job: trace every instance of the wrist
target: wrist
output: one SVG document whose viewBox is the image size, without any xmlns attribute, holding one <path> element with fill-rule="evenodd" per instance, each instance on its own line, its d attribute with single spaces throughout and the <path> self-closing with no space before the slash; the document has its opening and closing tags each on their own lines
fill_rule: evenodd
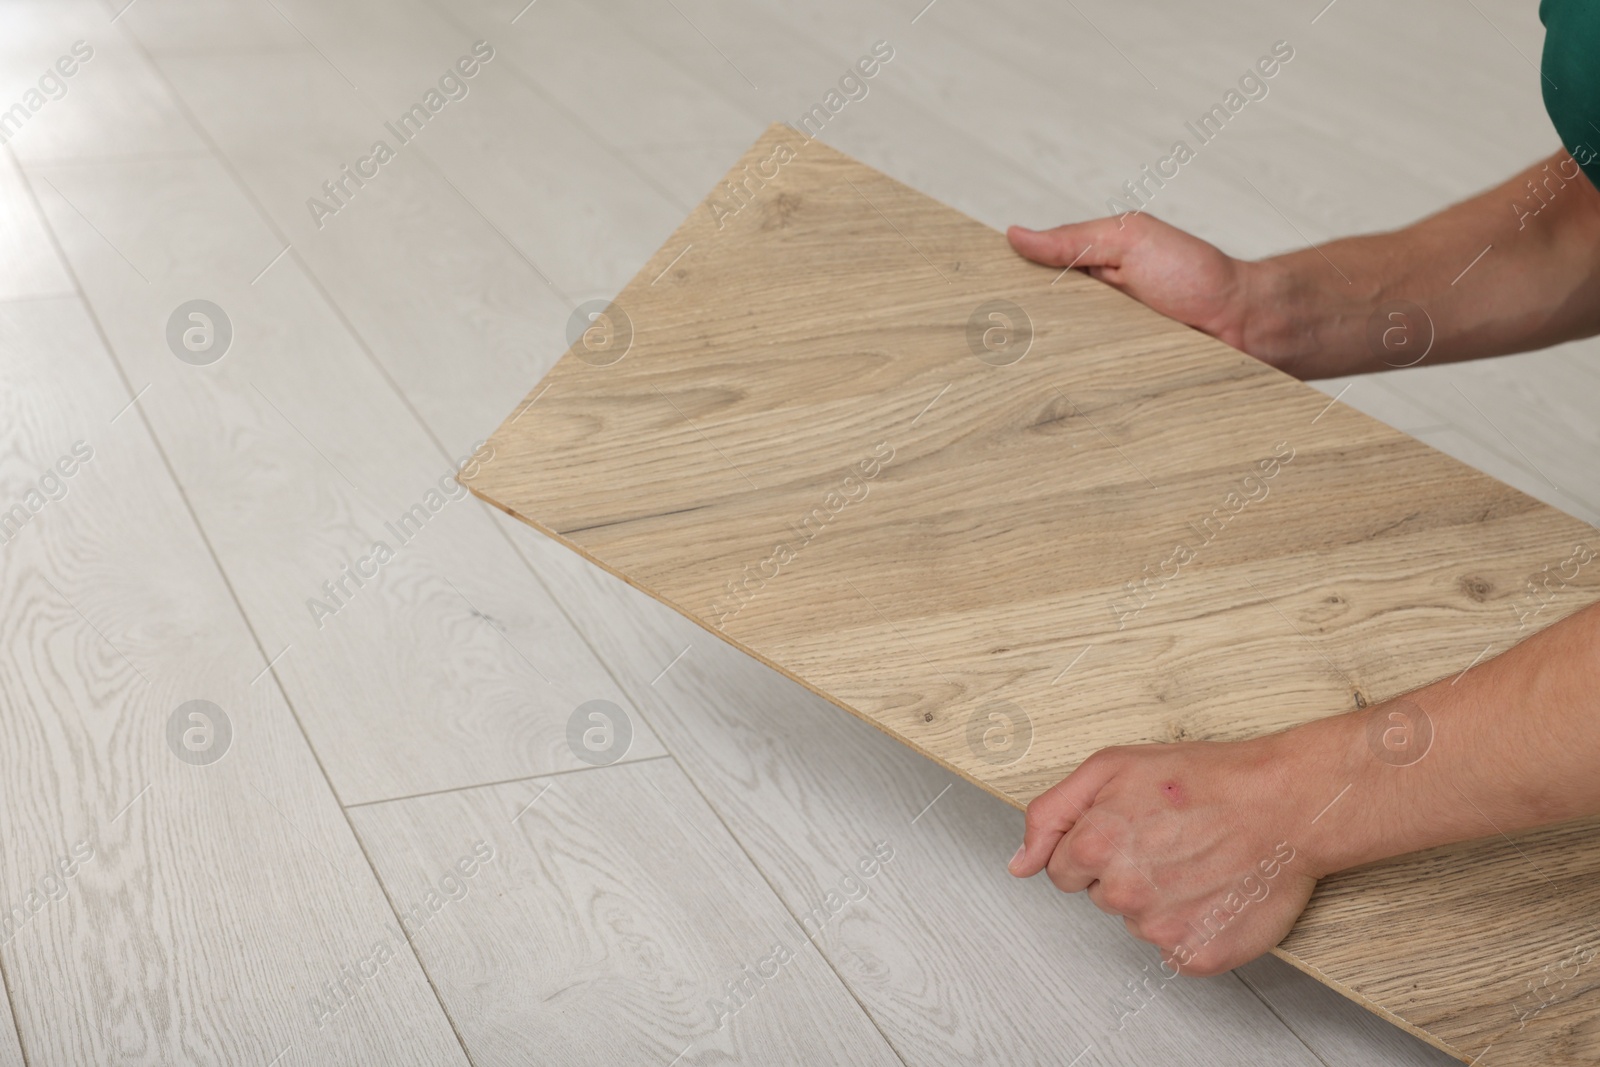
<svg viewBox="0 0 1600 1067">
<path fill-rule="evenodd" d="M 1374 771 L 1383 766 L 1370 750 L 1368 728 L 1371 709 L 1310 722 L 1264 739 L 1272 751 L 1286 823 L 1284 832 L 1302 858 L 1300 869 L 1316 878 L 1408 850 L 1394 840 L 1395 822 L 1381 815 L 1392 802 L 1388 789 L 1393 783 Z"/>
<path fill-rule="evenodd" d="M 1300 368 L 1306 349 L 1306 339 L 1312 333 L 1303 290 L 1289 256 L 1278 256 L 1256 261 L 1240 261 L 1242 279 L 1239 322 L 1237 328 L 1243 351 L 1295 377 L 1305 377 Z"/>
<path fill-rule="evenodd" d="M 1301 379 L 1336 377 L 1373 369 L 1365 338 L 1369 308 L 1377 307 L 1375 294 L 1359 294 L 1330 276 L 1329 267 L 1316 252 L 1299 251 L 1241 264 L 1244 274 L 1244 298 L 1240 330 L 1244 351 L 1289 374 Z"/>
</svg>

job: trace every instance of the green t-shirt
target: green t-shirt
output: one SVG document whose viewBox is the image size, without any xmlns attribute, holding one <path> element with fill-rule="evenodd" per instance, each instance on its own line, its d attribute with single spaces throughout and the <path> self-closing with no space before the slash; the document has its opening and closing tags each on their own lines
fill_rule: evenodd
<svg viewBox="0 0 1600 1067">
<path fill-rule="evenodd" d="M 1547 111 L 1566 148 L 1593 184 L 1600 188 L 1600 0 L 1542 0 L 1539 13 L 1547 32 L 1543 53 L 1541 82 Z"/>
</svg>

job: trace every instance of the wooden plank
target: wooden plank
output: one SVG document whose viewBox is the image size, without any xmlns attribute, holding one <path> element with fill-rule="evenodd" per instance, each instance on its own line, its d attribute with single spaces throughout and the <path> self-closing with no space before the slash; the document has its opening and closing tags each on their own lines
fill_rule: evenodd
<svg viewBox="0 0 1600 1067">
<path fill-rule="evenodd" d="M 479 1066 L 527 1064 L 532 1042 L 542 1063 L 653 1063 L 896 1064 L 902 1063 L 763 882 L 672 760 L 656 760 L 519 783 L 360 807 L 351 815 L 473 1057 Z"/>
<path fill-rule="evenodd" d="M 464 1064 L 459 1044 L 413 955 L 399 941 L 375 973 L 351 982 L 346 1000 L 323 1015 L 313 999 L 369 958 L 396 921 L 281 692 L 261 672 L 264 656 L 231 599 L 177 488 L 81 302 L 72 297 L 0 304 L 0 361 L 10 388 L 0 400 L 0 500 L 20 502 L 65 455 L 71 476 L 43 487 L 51 496 L 0 550 L 0 645 L 0 762 L 0 899 L 8 910 L 0 960 L 24 1045 L 33 1063 L 258 1062 Z M 179 711 L 195 699 L 210 702 L 211 733 L 184 740 L 184 730 L 205 727 Z"/>
<path fill-rule="evenodd" d="M 1090 280 L 1026 265 L 986 228 L 830 150 L 774 126 L 729 175 L 765 168 L 746 197 L 707 201 L 646 265 L 615 302 L 631 323 L 631 348 L 568 353 L 538 387 L 539 408 L 494 436 L 500 462 L 467 481 L 479 493 L 857 714 L 1015 804 L 1022 804 L 1105 744 L 1251 736 L 1398 693 L 1466 666 L 1487 642 L 1508 646 L 1518 635 L 1515 606 L 1527 574 L 1563 556 L 1588 528 Z M 1573 1000 L 1517 1032 L 1507 1005 L 1520 989 L 1504 967 L 1489 975 L 1469 942 L 1456 940 L 1456 957 L 1427 941 L 1427 898 L 1401 894 L 1397 906 L 1419 909 L 1413 934 L 1376 953 L 1356 922 L 1375 889 L 1432 863 L 1463 900 L 1493 901 L 1506 885 L 1473 867 L 1494 849 L 1476 845 L 1327 880 L 1283 951 L 1322 978 L 1463 1051 L 1498 1040 L 1521 1048 L 1590 1008 Z M 1585 931 L 1577 889 L 1538 900 L 1538 925 L 1500 910 L 1492 958 L 1554 958 Z M 1027 356 L 1009 364 L 968 339 L 969 319 L 1000 299 L 1034 308 Z M 1585 827 L 1528 835 L 1521 844 L 1572 888 L 1600 866 L 1600 855 L 1567 847 Z M 1016 760 L 969 740 L 994 700 L 1024 709 L 1033 744 Z M 1123 586 L 1168 557 L 1176 540 L 1199 541 L 1207 555 L 1142 608 Z M 1449 998 L 1418 991 L 1404 960 L 1425 954 L 1459 982 Z M 1226 502 L 1241 478 L 1264 470 L 1276 481 L 1256 515 Z M 1086 645 L 1097 655 L 1075 672 L 1072 702 L 1061 702 L 1053 681 Z M 1196 532 L 1226 504 L 1241 518 Z M 1580 578 L 1572 607 L 1593 596 L 1595 577 Z M 1403 663 L 1389 652 L 1402 634 L 1409 652 Z"/>
</svg>

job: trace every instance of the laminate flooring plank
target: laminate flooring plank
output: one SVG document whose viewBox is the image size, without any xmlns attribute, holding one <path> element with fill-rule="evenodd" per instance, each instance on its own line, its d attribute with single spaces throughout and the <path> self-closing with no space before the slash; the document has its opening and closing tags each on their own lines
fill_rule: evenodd
<svg viewBox="0 0 1600 1067">
<path fill-rule="evenodd" d="M 898 1064 L 902 1062 L 801 931 L 672 760 L 659 760 L 356 808 L 353 819 L 387 887 L 412 925 L 414 942 L 479 1067 L 540 1063 L 625 1063 Z"/>
<path fill-rule="evenodd" d="M 1034 360 L 1007 364 L 1007 379 L 962 349 L 961 329 L 972 307 L 1001 294 L 1024 301 L 1053 283 L 1048 272 L 1016 261 L 998 235 L 814 143 L 790 154 L 778 186 L 742 209 L 735 234 L 676 274 L 671 291 L 650 291 L 677 244 L 715 240 L 711 209 L 696 213 L 618 297 L 634 323 L 635 357 L 599 366 L 569 353 L 537 388 L 551 393 L 534 418 L 497 433 L 498 464 L 465 480 L 480 493 L 921 750 L 1019 806 L 1104 744 L 1248 736 L 1390 696 L 1466 666 L 1486 638 L 1509 645 L 1524 576 L 1565 555 L 1587 528 L 1086 279 L 1067 278 L 1075 315 L 1047 317 Z M 1540 901 L 1541 923 L 1499 923 L 1486 941 L 1464 939 L 1465 912 L 1431 919 L 1427 897 L 1413 892 L 1402 905 L 1441 933 L 1427 945 L 1455 984 L 1436 997 L 1408 982 L 1402 939 L 1377 944 L 1355 932 L 1371 901 L 1431 864 L 1442 892 L 1487 906 L 1504 884 L 1491 872 L 1515 860 L 1489 843 L 1328 878 L 1282 951 L 1323 977 L 1464 1053 L 1506 1036 L 1507 972 L 1485 973 L 1477 957 L 1530 958 L 1581 932 L 1583 903 L 1567 891 Z M 1163 583 L 1160 609 L 1133 623 L 1103 618 L 1120 574 L 1172 550 L 1163 527 L 1174 513 L 1205 514 L 1229 469 L 1248 469 L 1269 447 L 1300 473 L 1278 484 L 1272 522 L 1208 539 L 1206 578 Z M 896 462 L 871 519 L 840 523 L 822 540 L 782 524 L 817 501 L 837 513 L 839 471 L 872 478 Z M 1033 745 L 1017 760 L 988 760 L 963 731 L 999 699 L 1031 705 Z M 1596 855 L 1569 847 L 1579 826 L 1527 835 L 1526 845 L 1577 893 Z M 1063 633 L 1107 648 L 1074 684 L 1086 702 L 1062 709 L 1048 679 L 1060 672 Z M 807 552 L 731 600 L 723 586 L 792 535 Z M 1520 1056 L 1589 1009 L 1576 1000 L 1512 1038 Z M 707 308 L 759 317 L 769 343 L 754 353 Z M 777 157 L 793 132 L 774 126 L 741 162 Z M 811 300 L 834 308 L 821 337 L 813 320 L 782 323 Z M 917 414 L 947 386 L 961 391 L 923 430 Z M 1044 563 L 1021 546 L 1070 544 L 1074 550 Z M 1569 611 L 1595 595 L 1595 578 L 1579 576 Z M 1303 643 L 1285 639 L 1284 620 L 1299 616 Z M 1233 598 L 1229 625 L 1213 622 L 1219 600 Z M 1264 699 L 1245 715 L 1235 694 L 1247 691 Z M 1072 435 L 1082 403 L 1099 416 Z M 1071 466 L 1053 470 L 1067 447 L 1083 448 Z M 994 537 L 976 548 L 971 535 L 981 522 Z M 1264 561 L 1297 544 L 1272 574 Z M 857 334 L 848 302 L 872 329 Z M 1135 357 L 1145 376 L 1127 381 Z"/>
<path fill-rule="evenodd" d="M 4 657 L 0 657 L 0 828 L 4 935 L 0 958 L 22 1041 L 32 1064 L 93 1063 L 465 1064 L 461 1049 L 412 952 L 388 933 L 396 921 L 275 680 L 261 677 L 264 654 L 243 620 L 84 305 L 67 297 L 0 304 L 0 361 L 9 387 L 1 397 L 0 497 L 29 516 L 0 549 Z M 335 1008 L 321 1011 L 318 991 L 358 970 L 380 943 L 392 947 Z"/>
<path fill-rule="evenodd" d="M 590 699 L 618 700 L 615 684 L 556 606 L 523 568 L 481 507 L 466 500 L 450 477 L 471 446 L 449 458 L 419 424 L 333 310 L 217 163 L 154 161 L 40 174 L 40 195 L 130 378 L 149 391 L 141 398 L 253 624 L 266 646 L 342 801 L 361 802 L 586 766 L 569 742 L 568 720 Z M 175 308 L 197 297 L 215 302 L 232 323 L 233 344 L 219 361 L 199 368 L 176 357 L 163 332 Z M 625 758 L 659 756 L 661 749 L 641 723 Z M 56 197 L 53 187 L 106 221 L 97 234 Z M 487 572 L 459 566 L 463 557 L 484 561 Z M 123 258 L 144 265 L 146 284 Z"/>
</svg>

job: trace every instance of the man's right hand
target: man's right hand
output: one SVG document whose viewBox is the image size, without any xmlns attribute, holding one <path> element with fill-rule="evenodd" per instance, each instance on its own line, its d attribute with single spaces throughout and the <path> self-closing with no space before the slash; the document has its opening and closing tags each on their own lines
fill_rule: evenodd
<svg viewBox="0 0 1600 1067">
<path fill-rule="evenodd" d="M 1424 358 L 1431 364 L 1536 349 L 1600 332 L 1600 193 L 1565 151 L 1559 151 L 1491 190 L 1397 231 L 1341 239 L 1257 261 L 1243 261 L 1147 214 L 1115 216 L 1038 231 L 1012 226 L 1007 235 L 1018 254 L 1044 265 L 1079 268 L 1154 309 L 1298 378 L 1323 378 L 1412 366 Z M 1410 306 L 1421 345 L 1417 357 L 1374 339 L 1374 321 L 1382 330 L 1393 308 Z"/>
<path fill-rule="evenodd" d="M 1275 366 L 1274 353 L 1251 331 L 1251 311 L 1263 301 L 1259 265 L 1231 257 L 1209 243 L 1146 214 L 1104 218 L 1037 231 L 1013 225 L 1006 233 L 1011 245 L 1022 257 L 1058 268 L 1071 265 L 1124 292 L 1162 314 L 1193 327 Z"/>
</svg>

